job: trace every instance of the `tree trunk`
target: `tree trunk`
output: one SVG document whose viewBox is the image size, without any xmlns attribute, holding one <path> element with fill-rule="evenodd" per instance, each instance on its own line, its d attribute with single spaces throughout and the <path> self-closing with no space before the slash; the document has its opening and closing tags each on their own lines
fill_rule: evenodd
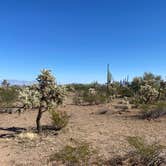
<svg viewBox="0 0 166 166">
<path fill-rule="evenodd" d="M 40 122 L 42 115 L 42 109 L 40 107 L 38 113 L 36 120 L 37 130 L 39 134 L 42 130 Z"/>
</svg>

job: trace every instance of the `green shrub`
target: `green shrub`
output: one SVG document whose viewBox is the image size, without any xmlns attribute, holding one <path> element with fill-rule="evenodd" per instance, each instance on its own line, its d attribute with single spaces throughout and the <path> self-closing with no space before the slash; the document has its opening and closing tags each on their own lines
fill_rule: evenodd
<svg viewBox="0 0 166 166">
<path fill-rule="evenodd" d="M 106 102 L 107 98 L 107 97 L 102 94 L 96 93 L 98 94 L 93 95 L 88 93 L 84 93 L 83 96 L 83 98 L 82 98 L 84 102 L 90 104 L 90 105 L 97 104 L 101 104 Z"/>
<path fill-rule="evenodd" d="M 82 93 L 80 93 L 76 92 L 73 98 L 73 104 L 78 105 L 82 105 L 83 104 Z"/>
<path fill-rule="evenodd" d="M 129 87 L 125 86 L 122 86 L 117 89 L 118 90 L 118 94 L 122 97 L 126 97 L 124 96 L 128 97 L 132 97 L 133 96 L 133 92 L 132 91 Z"/>
<path fill-rule="evenodd" d="M 163 146 L 162 146 L 155 142 L 156 143 L 147 144 L 144 139 L 143 139 L 140 137 L 128 137 L 127 140 L 130 145 L 134 148 L 134 154 L 138 157 L 136 157 L 138 160 L 142 165 L 151 166 L 158 166 L 162 163 L 164 162 L 162 158 L 160 156 L 161 151 L 163 150 Z"/>
<path fill-rule="evenodd" d="M 0 88 L 0 105 L 6 107 L 10 107 L 17 101 L 18 97 L 18 92 L 16 88 L 12 87 L 9 87 L 5 88 Z"/>
<path fill-rule="evenodd" d="M 66 112 L 56 111 L 51 111 L 51 117 L 52 123 L 56 130 L 59 130 L 63 128 L 68 124 L 69 118 L 69 117 Z"/>
<path fill-rule="evenodd" d="M 106 95 L 98 93 L 94 95 L 89 94 L 88 92 L 84 92 L 84 93 L 78 95 L 78 94 L 74 96 L 73 101 L 74 104 L 79 105 L 93 105 L 106 103 L 108 101 L 108 97 Z"/>
<path fill-rule="evenodd" d="M 93 155 L 96 154 L 96 151 L 93 150 L 93 148 L 91 148 L 90 144 L 84 142 L 80 142 L 74 141 L 74 145 L 67 145 L 62 149 L 58 152 L 50 156 L 49 161 L 50 162 L 59 161 L 68 166 L 89 166 L 90 164 L 90 160 Z"/>
</svg>

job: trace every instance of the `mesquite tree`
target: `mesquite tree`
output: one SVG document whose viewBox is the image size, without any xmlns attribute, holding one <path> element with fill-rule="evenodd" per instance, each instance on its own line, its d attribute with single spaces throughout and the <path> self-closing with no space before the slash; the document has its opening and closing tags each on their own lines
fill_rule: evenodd
<svg viewBox="0 0 166 166">
<path fill-rule="evenodd" d="M 40 133 L 42 129 L 41 126 L 40 121 L 43 113 L 52 109 L 63 103 L 64 95 L 65 97 L 65 92 L 64 88 L 61 87 L 56 84 L 55 77 L 52 75 L 50 70 L 42 70 L 40 75 L 37 78 L 37 80 L 38 84 L 32 85 L 34 86 L 24 88 L 20 93 L 20 98 L 22 101 L 25 109 L 30 108 L 34 109 L 32 108 L 38 109 L 38 112 L 36 120 L 37 129 L 39 133 Z"/>
</svg>

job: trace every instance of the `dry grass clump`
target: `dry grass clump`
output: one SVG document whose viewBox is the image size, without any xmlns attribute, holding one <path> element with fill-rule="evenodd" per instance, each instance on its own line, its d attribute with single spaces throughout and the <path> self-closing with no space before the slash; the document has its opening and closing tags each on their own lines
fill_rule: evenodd
<svg viewBox="0 0 166 166">
<path fill-rule="evenodd" d="M 24 139 L 28 140 L 32 140 L 30 141 L 35 140 L 39 137 L 38 136 L 36 133 L 28 132 L 24 132 L 26 133 L 22 133 L 18 134 L 18 138 L 26 140 Z"/>
</svg>

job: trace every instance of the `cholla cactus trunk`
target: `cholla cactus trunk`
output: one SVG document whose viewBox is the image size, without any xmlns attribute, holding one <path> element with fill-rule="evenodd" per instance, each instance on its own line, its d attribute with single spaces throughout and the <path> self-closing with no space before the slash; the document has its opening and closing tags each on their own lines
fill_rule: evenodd
<svg viewBox="0 0 166 166">
<path fill-rule="evenodd" d="M 42 130 L 40 121 L 42 116 L 42 108 L 40 106 L 36 120 L 37 129 L 38 133 L 41 133 Z"/>
</svg>

